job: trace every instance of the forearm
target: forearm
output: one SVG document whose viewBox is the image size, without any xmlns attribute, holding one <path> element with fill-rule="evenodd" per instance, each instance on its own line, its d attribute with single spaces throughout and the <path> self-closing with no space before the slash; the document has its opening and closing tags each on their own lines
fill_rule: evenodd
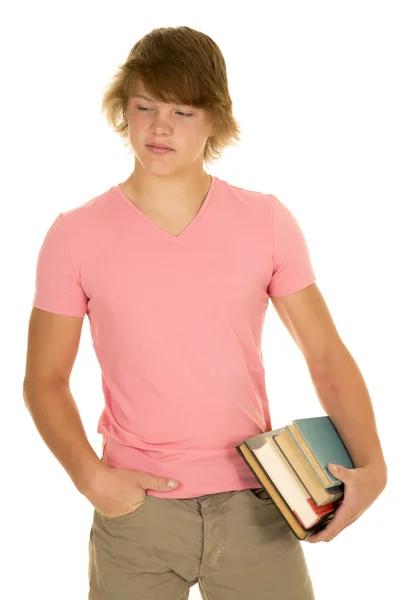
<svg viewBox="0 0 400 600">
<path fill-rule="evenodd" d="M 355 467 L 368 466 L 372 468 L 379 479 L 385 482 L 387 477 L 387 469 L 378 433 L 371 399 L 365 382 L 359 368 L 348 349 L 344 347 L 335 357 L 331 357 L 328 363 L 316 373 L 311 373 L 313 383 L 322 407 L 335 426 L 353 460 Z"/>
<path fill-rule="evenodd" d="M 30 381 L 24 380 L 23 393 L 25 403 L 34 422 L 42 438 L 50 450 L 67 472 L 78 490 L 85 495 L 94 484 L 96 477 L 100 477 L 106 468 L 89 443 L 80 416 L 79 412 L 71 392 L 69 386 L 55 380 L 42 378 Z"/>
</svg>

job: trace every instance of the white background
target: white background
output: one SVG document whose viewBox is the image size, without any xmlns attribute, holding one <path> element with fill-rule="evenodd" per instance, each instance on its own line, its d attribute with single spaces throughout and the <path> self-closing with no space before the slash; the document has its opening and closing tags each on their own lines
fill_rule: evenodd
<svg viewBox="0 0 400 600">
<path fill-rule="evenodd" d="M 22 399 L 28 322 L 33 298 L 36 258 L 45 233 L 58 214 L 83 203 L 127 178 L 133 167 L 133 159 L 100 113 L 102 95 L 118 65 L 124 62 L 133 44 L 154 27 L 186 25 L 205 32 L 215 40 L 225 57 L 235 116 L 243 127 L 242 142 L 205 170 L 240 187 L 275 194 L 295 214 L 307 239 L 317 280 L 340 334 L 361 369 L 371 395 L 389 472 L 387 489 L 361 518 L 329 543 L 303 544 L 318 600 L 377 598 L 398 591 L 398 506 L 400 502 L 398 436 L 399 398 L 399 161 L 400 117 L 399 64 L 400 48 L 398 2 L 314 1 L 224 3 L 143 2 L 14 2 L 3 9 L 1 45 L 2 77 L 2 217 L 1 221 L 2 399 L 1 453 L 3 460 L 1 507 L 2 522 L 2 596 L 8 600 L 31 597 L 62 600 L 87 598 L 87 547 L 93 507 L 78 491 L 38 434 Z M 273 429 L 289 423 L 295 418 L 323 414 L 303 358 L 271 304 L 266 315 L 263 350 Z M 103 404 L 99 366 L 91 344 L 89 321 L 85 318 L 79 351 L 70 384 L 91 444 L 101 456 L 101 438 L 95 431 Z M 197 585 L 190 592 L 191 600 L 201 598 Z"/>
</svg>

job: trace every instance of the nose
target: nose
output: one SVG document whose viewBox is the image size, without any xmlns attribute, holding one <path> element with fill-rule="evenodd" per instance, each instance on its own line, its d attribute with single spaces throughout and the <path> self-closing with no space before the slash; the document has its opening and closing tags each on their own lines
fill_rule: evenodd
<svg viewBox="0 0 400 600">
<path fill-rule="evenodd" d="M 159 116 L 155 116 L 155 117 L 152 123 L 152 130 L 154 135 L 172 134 L 172 127 L 168 120 Z"/>
</svg>

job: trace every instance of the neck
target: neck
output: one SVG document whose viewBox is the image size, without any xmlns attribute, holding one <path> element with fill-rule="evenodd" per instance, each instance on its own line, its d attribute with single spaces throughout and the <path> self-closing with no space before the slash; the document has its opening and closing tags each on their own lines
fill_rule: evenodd
<svg viewBox="0 0 400 600">
<path fill-rule="evenodd" d="M 189 204 L 195 206 L 204 199 L 211 183 L 211 176 L 203 170 L 195 173 L 177 174 L 162 176 L 146 172 L 141 169 L 135 169 L 126 181 L 121 186 L 139 206 L 157 209 L 158 207 L 169 208 L 178 208 Z"/>
</svg>

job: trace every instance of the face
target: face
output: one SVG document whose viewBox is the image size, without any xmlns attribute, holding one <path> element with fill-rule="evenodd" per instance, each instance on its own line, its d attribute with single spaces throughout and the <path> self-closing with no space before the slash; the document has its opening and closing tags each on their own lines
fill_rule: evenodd
<svg viewBox="0 0 400 600">
<path fill-rule="evenodd" d="M 210 122 L 204 110 L 185 105 L 162 103 L 151 98 L 151 96 L 139 82 L 129 100 L 126 113 L 128 125 L 128 135 L 135 157 L 141 164 L 145 170 L 165 174 L 174 172 L 196 164 L 203 166 L 204 147 L 209 136 L 213 134 Z M 164 154 L 154 153 L 146 145 L 154 143 L 170 146 L 173 150 Z M 137 97 L 144 94 L 147 98 Z"/>
</svg>

